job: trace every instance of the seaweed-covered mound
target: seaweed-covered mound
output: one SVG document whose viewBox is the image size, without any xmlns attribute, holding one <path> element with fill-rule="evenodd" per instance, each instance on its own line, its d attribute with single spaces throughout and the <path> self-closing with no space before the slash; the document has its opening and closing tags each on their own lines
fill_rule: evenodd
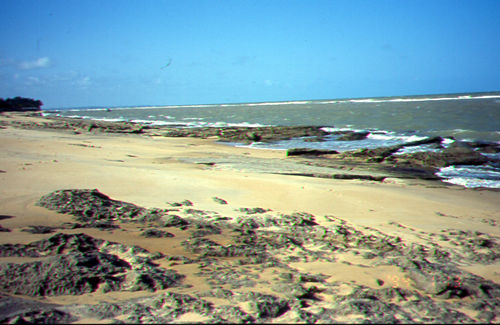
<svg viewBox="0 0 500 325">
<path fill-rule="evenodd" d="M 59 190 L 44 196 L 39 200 L 38 205 L 62 213 L 67 213 L 76 216 L 79 221 L 88 222 L 95 222 L 104 220 L 111 221 L 118 219 L 124 221 L 137 221 L 142 222 L 156 220 L 162 215 L 162 210 L 158 209 L 146 209 L 133 204 L 114 200 L 110 198 L 96 189 L 73 189 L 69 190 Z"/>
<path fill-rule="evenodd" d="M 95 291 L 99 288 L 104 291 L 119 291 L 158 290 L 177 285 L 182 277 L 173 271 L 164 269 L 152 262 L 151 255 L 146 250 L 135 247 L 130 247 L 94 238 L 85 234 L 65 234 L 59 233 L 47 239 L 26 244 L 13 244 L 0 245 L 0 256 L 38 257 L 38 260 L 21 263 L 4 263 L 0 265 L 0 290 L 13 294 L 20 294 L 30 296 L 78 295 Z"/>
</svg>

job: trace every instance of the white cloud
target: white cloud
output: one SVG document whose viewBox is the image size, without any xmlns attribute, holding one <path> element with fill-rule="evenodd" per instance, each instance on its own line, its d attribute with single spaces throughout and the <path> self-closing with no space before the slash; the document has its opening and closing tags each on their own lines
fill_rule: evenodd
<svg viewBox="0 0 500 325">
<path fill-rule="evenodd" d="M 25 61 L 20 63 L 19 66 L 20 68 L 24 70 L 28 70 L 40 68 L 44 68 L 49 66 L 50 64 L 50 59 L 47 57 L 43 57 L 32 61 Z"/>
<path fill-rule="evenodd" d="M 80 87 L 82 88 L 86 88 L 91 85 L 91 81 L 90 77 L 86 76 L 80 78 L 76 80 L 75 79 L 75 84 Z"/>
<path fill-rule="evenodd" d="M 27 86 L 37 86 L 45 84 L 45 80 L 42 79 L 38 77 L 32 76 L 28 76 L 24 78 L 23 79 L 24 85 Z"/>
</svg>

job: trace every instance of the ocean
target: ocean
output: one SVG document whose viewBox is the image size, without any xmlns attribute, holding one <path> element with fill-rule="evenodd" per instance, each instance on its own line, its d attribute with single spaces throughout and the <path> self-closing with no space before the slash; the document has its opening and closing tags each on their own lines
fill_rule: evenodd
<svg viewBox="0 0 500 325">
<path fill-rule="evenodd" d="M 277 102 L 241 103 L 175 106 L 110 107 L 61 109 L 44 111 L 44 115 L 53 115 L 110 121 L 126 121 L 146 124 L 179 127 L 268 126 L 285 126 L 310 125 L 323 126 L 327 131 L 343 130 L 370 131 L 369 136 L 365 140 L 349 141 L 336 141 L 334 135 L 321 142 L 309 142 L 304 139 L 295 139 L 273 143 L 253 143 L 247 146 L 255 148 L 281 150 L 296 147 L 331 149 L 341 151 L 388 146 L 438 136 L 445 137 L 444 145 L 459 140 L 500 143 L 500 91 L 487 93 L 471 93 L 435 95 L 363 98 Z M 468 187 L 477 187 L 500 188 L 500 154 L 487 154 L 498 159 L 497 163 L 481 166 L 450 166 L 439 170 L 436 174 L 447 182 Z M 436 150 L 425 146 L 411 147 L 413 151 Z M 230 145 L 243 145 L 234 143 Z"/>
</svg>

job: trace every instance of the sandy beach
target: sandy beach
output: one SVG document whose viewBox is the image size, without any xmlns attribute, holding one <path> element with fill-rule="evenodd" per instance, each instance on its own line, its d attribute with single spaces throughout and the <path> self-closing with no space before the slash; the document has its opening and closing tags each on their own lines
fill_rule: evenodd
<svg viewBox="0 0 500 325">
<path fill-rule="evenodd" d="M 500 307 L 500 194 L 499 190 L 469 189 L 432 180 L 388 177 L 381 181 L 300 176 L 306 172 L 303 158 L 287 157 L 285 151 L 236 147 L 217 142 L 217 138 L 167 137 L 158 132 L 134 133 L 107 133 L 94 130 L 54 129 L 40 126 L 53 120 L 21 113 L 2 113 L 0 117 L 0 209 L 2 232 L 0 245 L 19 244 L 18 248 L 62 234 L 81 234 L 127 247 L 137 246 L 148 251 L 142 255 L 152 261 L 156 272 L 173 271 L 181 278 L 168 285 L 152 285 L 148 288 L 123 286 L 105 290 L 102 282 L 89 292 L 33 294 L 10 282 L 29 283 L 30 279 L 7 279 L 6 265 L 21 265 L 67 252 L 51 252 L 39 257 L 4 252 L 0 259 L 2 288 L 2 322 L 12 322 L 29 317 L 44 317 L 40 310 L 54 312 L 55 322 L 85 323 L 90 322 L 238 322 L 309 323 L 380 321 L 409 322 L 498 323 Z M 160 217 L 142 222 L 110 220 L 115 227 L 87 227 L 71 213 L 61 213 L 39 205 L 39 199 L 56 191 L 94 189 L 111 199 L 144 208 L 161 210 Z M 9 298 L 35 302 L 35 307 L 7 308 Z M 167 225 L 164 221 L 173 215 L 186 221 L 189 226 Z M 31 226 L 53 227 L 46 233 L 27 233 Z M 163 237 L 153 232 L 145 236 L 147 230 L 160 230 L 173 235 Z M 150 306 L 149 311 L 131 310 L 130 305 Z M 133 257 L 124 254 L 116 255 L 132 264 Z M 172 311 L 172 297 L 177 297 L 176 313 Z M 99 253 L 113 254 L 101 244 Z M 254 249 L 250 255 L 244 255 L 246 247 Z"/>
</svg>

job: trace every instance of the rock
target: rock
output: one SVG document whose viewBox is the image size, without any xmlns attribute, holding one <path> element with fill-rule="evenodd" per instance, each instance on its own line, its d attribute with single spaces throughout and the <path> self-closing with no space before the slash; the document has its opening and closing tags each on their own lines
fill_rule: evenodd
<svg viewBox="0 0 500 325">
<path fill-rule="evenodd" d="M 451 146 L 439 152 L 418 152 L 407 154 L 398 155 L 397 157 L 392 157 L 392 161 L 404 163 L 406 165 L 435 168 L 451 166 L 452 165 L 481 165 L 488 162 L 490 160 L 473 149 L 466 146 L 457 145 Z"/>
<path fill-rule="evenodd" d="M 218 234 L 222 233 L 222 229 L 221 228 L 209 223 L 205 223 L 199 222 L 194 224 L 194 226 L 195 230 L 192 232 L 191 236 L 194 237 L 202 237 L 208 235 Z"/>
<path fill-rule="evenodd" d="M 492 153 L 490 154 L 500 153 L 500 143 L 496 142 L 469 142 L 470 145 L 475 148 L 479 151 L 483 153 Z"/>
<path fill-rule="evenodd" d="M 367 131 L 358 132 L 351 131 L 347 132 L 344 132 L 341 136 L 334 140 L 339 141 L 357 141 L 365 139 L 371 133 Z"/>
<path fill-rule="evenodd" d="M 189 224 L 190 223 L 186 220 L 178 216 L 174 215 L 164 215 L 161 220 L 162 220 L 164 228 L 165 227 L 181 227 Z"/>
<path fill-rule="evenodd" d="M 417 146 L 427 144 L 438 144 L 440 145 L 444 140 L 442 137 L 438 136 L 434 137 L 426 138 L 425 139 L 409 142 L 405 143 L 400 146 L 405 147 Z"/>
<path fill-rule="evenodd" d="M 166 231 L 155 229 L 149 229 L 142 232 L 141 235 L 147 238 L 163 238 L 174 237 L 174 235 Z"/>
<path fill-rule="evenodd" d="M 254 132 L 248 132 L 247 131 L 246 136 L 250 141 L 257 142 L 261 140 L 261 136 L 258 133 Z"/>
<path fill-rule="evenodd" d="M 270 211 L 270 209 L 266 209 L 257 207 L 258 208 L 239 208 L 239 211 L 248 214 L 259 214 L 264 213 Z"/>
<path fill-rule="evenodd" d="M 334 150 L 317 149 L 303 148 L 292 148 L 287 150 L 286 155 L 287 157 L 294 156 L 316 156 L 332 154 L 338 154 L 338 151 Z"/>
<path fill-rule="evenodd" d="M 8 244 L 0 245 L 0 256 L 3 257 L 9 256 L 30 257 L 51 256 L 65 252 L 70 252 L 85 253 L 98 250 L 96 249 L 105 242 L 82 233 L 78 234 L 66 234 L 58 233 L 46 239 L 34 242 L 25 245 L 21 244 Z"/>
<path fill-rule="evenodd" d="M 140 257 L 139 254 L 150 254 L 143 249 L 125 246 L 96 239 L 84 234 L 56 234 L 50 238 L 24 245 L 20 244 L 14 245 L 10 244 L 0 245 L 0 256 L 15 256 L 46 257 L 35 262 L 17 263 L 5 263 L 0 265 L 0 278 L 5 279 L 0 284 L 1 290 L 14 294 L 21 294 L 29 296 L 78 295 L 93 292 L 102 287 L 103 291 L 133 290 L 158 290 L 177 285 L 182 277 L 178 275 L 173 271 L 164 269 L 151 262 L 150 257 Z M 121 254 L 131 254 L 127 261 L 110 253 L 117 251 Z"/>
<path fill-rule="evenodd" d="M 363 180 L 376 181 L 380 182 L 384 181 L 386 177 L 384 176 L 376 176 L 366 175 L 346 174 L 334 174 L 332 177 L 335 179 L 346 179 L 350 180 L 355 179 Z"/>
<path fill-rule="evenodd" d="M 247 295 L 247 297 L 249 300 L 249 305 L 250 313 L 254 315 L 255 318 L 260 319 L 266 319 L 279 317 L 289 310 L 288 301 L 271 295 L 259 294 L 253 292 Z"/>
<path fill-rule="evenodd" d="M 67 213 L 76 216 L 77 220 L 85 222 L 110 221 L 116 220 L 140 222 L 157 221 L 162 216 L 163 211 L 159 209 L 146 209 L 133 204 L 114 200 L 103 194 L 96 189 L 85 189 L 81 190 L 76 189 L 72 190 L 59 190 L 44 196 L 40 199 L 37 205 L 62 213 Z"/>
<path fill-rule="evenodd" d="M 0 322 L 3 324 L 68 324 L 77 320 L 77 318 L 70 315 L 57 309 L 53 309 L 39 310 L 36 309 L 25 312 L 21 312 L 16 315 L 11 317 L 7 317 L 2 319 L 0 315 Z"/>
<path fill-rule="evenodd" d="M 264 142 L 269 142 L 301 137 L 322 136 L 330 134 L 322 129 L 322 126 L 267 126 L 265 127 L 220 127 L 184 128 L 166 128 L 162 129 L 164 136 L 173 137 L 194 137 L 207 138 L 216 136 L 222 141 L 249 143 L 257 141 Z"/>
<path fill-rule="evenodd" d="M 167 203 L 171 206 L 174 207 L 189 206 L 193 206 L 193 203 L 192 202 L 188 200 L 185 200 L 181 202 L 177 202 Z"/>
<path fill-rule="evenodd" d="M 303 139 L 304 142 L 323 142 L 327 140 L 322 136 L 315 136 L 313 137 L 308 137 Z"/>
<path fill-rule="evenodd" d="M 15 264 L 11 263 L 5 264 L 0 267 L 0 277 L 4 280 L 0 283 L 0 287 L 3 291 L 11 293 L 32 296 L 78 295 L 95 291 L 100 284 L 106 283 L 116 290 L 122 281 L 121 277 L 113 277 L 112 275 L 124 272 L 129 267 L 127 263 L 118 259 L 112 255 L 97 253 L 70 253 L 63 255 L 59 255 L 47 258 L 47 260 L 28 263 Z"/>
<path fill-rule="evenodd" d="M 216 197 L 211 198 L 216 202 L 223 205 L 227 205 L 227 201 L 223 199 Z"/>
<path fill-rule="evenodd" d="M 23 229 L 20 231 L 27 232 L 34 234 L 43 234 L 52 233 L 54 232 L 56 228 L 52 227 L 44 226 L 29 226 L 31 227 L 27 229 Z"/>
<path fill-rule="evenodd" d="M 356 158 L 367 159 L 368 162 L 381 162 L 385 159 L 401 149 L 401 145 L 395 145 L 397 146 L 383 147 L 372 149 L 360 149 L 352 151 L 343 152 L 340 156 L 342 158 Z"/>
</svg>

